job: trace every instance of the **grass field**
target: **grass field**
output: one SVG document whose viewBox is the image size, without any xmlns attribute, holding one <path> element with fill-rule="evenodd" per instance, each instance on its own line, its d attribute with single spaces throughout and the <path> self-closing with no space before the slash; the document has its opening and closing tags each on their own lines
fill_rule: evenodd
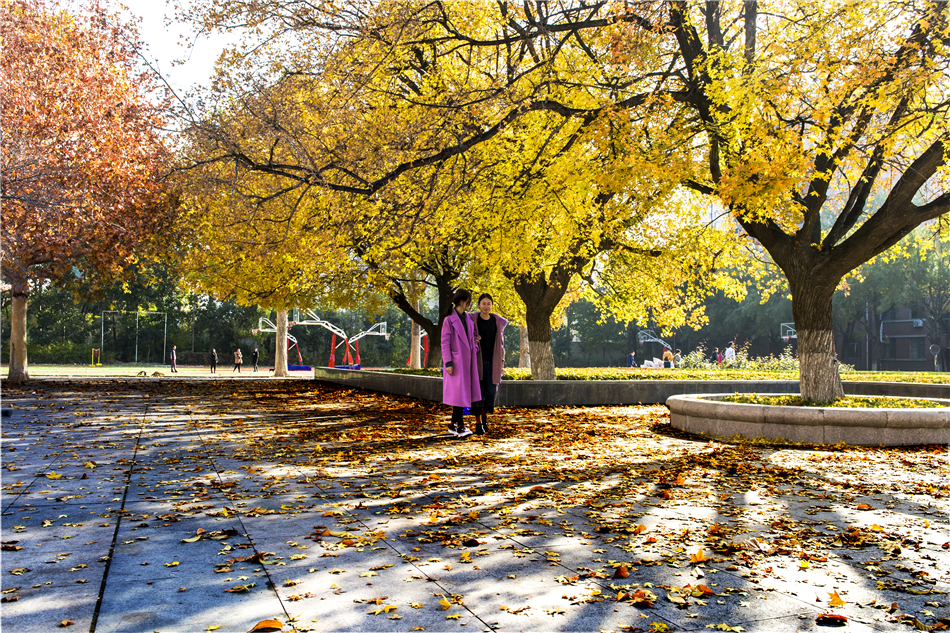
<svg viewBox="0 0 950 633">
<path fill-rule="evenodd" d="M 31 365 L 29 369 L 30 377 L 138 377 L 139 372 L 145 371 L 147 377 L 152 377 L 156 371 L 167 377 L 194 378 L 218 378 L 222 379 L 241 378 L 264 378 L 272 375 L 271 367 L 261 367 L 257 372 L 253 372 L 253 367 L 243 366 L 241 372 L 233 372 L 233 365 L 219 365 L 215 374 L 211 374 L 209 366 L 178 366 L 178 373 L 171 373 L 168 365 L 103 365 L 94 367 L 86 365 Z M 290 371 L 291 377 L 313 378 L 313 371 Z M 3 378 L 8 374 L 8 367 L 3 364 L 0 368 Z"/>
<path fill-rule="evenodd" d="M 588 368 L 556 368 L 557 380 L 757 380 L 799 380 L 798 371 L 770 371 L 754 369 L 734 369 L 726 368 L 704 369 L 655 369 L 612 367 L 592 367 Z M 950 384 L 950 372 L 870 372 L 849 370 L 840 372 L 841 380 L 848 381 L 901 382 L 943 384 Z M 504 375 L 506 380 L 531 380 L 531 369 L 507 368 Z M 433 369 L 410 370 L 404 369 L 391 370 L 396 373 L 438 376 L 440 371 Z"/>
</svg>

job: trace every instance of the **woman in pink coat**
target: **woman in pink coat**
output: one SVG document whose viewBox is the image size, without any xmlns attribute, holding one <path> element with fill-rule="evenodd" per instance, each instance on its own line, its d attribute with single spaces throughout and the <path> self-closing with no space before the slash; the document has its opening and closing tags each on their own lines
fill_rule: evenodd
<svg viewBox="0 0 950 633">
<path fill-rule="evenodd" d="M 469 437 L 473 432 L 464 425 L 463 410 L 481 399 L 477 361 L 476 327 L 474 321 L 466 312 L 471 305 L 471 294 L 465 290 L 458 290 L 452 300 L 453 308 L 443 322 L 441 332 L 441 347 L 444 365 L 443 380 L 443 403 L 453 407 L 451 423 L 448 428 L 449 432 L 460 438 Z"/>
</svg>

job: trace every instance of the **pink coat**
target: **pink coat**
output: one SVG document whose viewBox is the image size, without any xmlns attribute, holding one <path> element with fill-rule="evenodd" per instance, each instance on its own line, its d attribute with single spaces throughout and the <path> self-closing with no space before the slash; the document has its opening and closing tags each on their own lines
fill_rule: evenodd
<svg viewBox="0 0 950 633">
<path fill-rule="evenodd" d="M 441 345 L 443 364 L 452 361 L 453 375 L 443 372 L 443 403 L 452 406 L 469 407 L 474 402 L 481 400 L 481 395 L 478 378 L 477 351 L 475 340 L 476 325 L 470 315 L 459 315 L 458 311 L 453 309 L 452 314 L 444 320 L 441 332 Z M 467 318 L 466 329 L 463 329 L 461 318 Z"/>
</svg>

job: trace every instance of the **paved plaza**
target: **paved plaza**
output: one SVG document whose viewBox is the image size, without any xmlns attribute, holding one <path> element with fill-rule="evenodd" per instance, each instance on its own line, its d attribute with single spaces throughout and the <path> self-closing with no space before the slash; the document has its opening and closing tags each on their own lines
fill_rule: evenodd
<svg viewBox="0 0 950 633">
<path fill-rule="evenodd" d="M 26 386 L 3 385 L 2 460 L 2 626 L 5 631 L 183 632 L 272 630 L 296 631 L 889 631 L 938 630 L 950 624 L 950 463 L 946 446 L 882 449 L 715 442 L 675 431 L 663 406 L 506 410 L 495 417 L 488 436 L 459 440 L 446 433 L 447 411 L 441 405 L 329 386 L 307 380 L 151 378 L 39 379 Z"/>
</svg>

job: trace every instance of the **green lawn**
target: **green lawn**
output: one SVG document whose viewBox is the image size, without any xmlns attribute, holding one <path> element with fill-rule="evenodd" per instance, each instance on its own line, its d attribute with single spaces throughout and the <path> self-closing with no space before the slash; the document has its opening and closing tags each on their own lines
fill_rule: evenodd
<svg viewBox="0 0 950 633">
<path fill-rule="evenodd" d="M 226 377 L 267 377 L 272 374 L 271 368 L 262 366 L 256 373 L 246 363 L 240 372 L 233 372 L 233 365 L 218 364 L 217 374 L 211 374 L 209 366 L 178 366 L 178 374 L 171 373 L 168 365 L 103 365 L 94 367 L 87 365 L 52 365 L 30 364 L 29 369 L 30 377 L 133 377 L 143 370 L 149 378 L 156 372 L 169 376 L 210 378 L 215 376 Z M 313 377 L 313 371 L 301 372 L 293 371 L 290 376 L 299 377 Z M 0 369 L 4 378 L 8 372 L 8 366 L 3 364 Z"/>
<path fill-rule="evenodd" d="M 557 368 L 556 373 L 558 380 L 798 380 L 798 371 L 768 371 L 745 369 L 664 369 L 618 368 Z M 950 384 L 950 373 L 920 372 L 869 372 L 849 370 L 840 372 L 842 380 L 853 381 L 912 382 L 919 383 Z M 508 380 L 531 380 L 531 374 L 529 369 L 510 368 L 505 370 L 504 378 Z M 439 370 L 408 370 L 398 369 L 393 372 L 436 376 L 440 375 Z"/>
</svg>

